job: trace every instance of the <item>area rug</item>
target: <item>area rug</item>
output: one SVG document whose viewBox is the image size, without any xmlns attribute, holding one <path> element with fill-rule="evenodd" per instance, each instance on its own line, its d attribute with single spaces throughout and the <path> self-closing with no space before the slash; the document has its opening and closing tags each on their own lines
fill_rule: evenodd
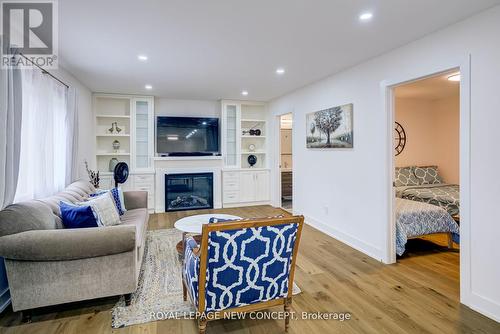
<svg viewBox="0 0 500 334">
<path fill-rule="evenodd" d="M 184 302 L 183 297 L 181 277 L 181 266 L 175 246 L 182 237 L 182 232 L 175 229 L 164 229 L 160 230 L 148 231 L 145 252 L 137 291 L 133 293 L 130 306 L 126 306 L 123 296 L 112 309 L 112 327 L 117 328 L 154 321 L 167 317 L 174 317 L 196 311 L 189 301 Z M 294 295 L 301 293 L 300 289 L 294 282 L 293 291 Z"/>
</svg>

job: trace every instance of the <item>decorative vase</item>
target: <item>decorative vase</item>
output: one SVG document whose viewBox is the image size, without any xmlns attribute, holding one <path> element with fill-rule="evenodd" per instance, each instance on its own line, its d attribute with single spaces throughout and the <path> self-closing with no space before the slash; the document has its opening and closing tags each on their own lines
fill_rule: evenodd
<svg viewBox="0 0 500 334">
<path fill-rule="evenodd" d="M 254 155 L 249 155 L 247 159 L 248 164 L 249 162 L 250 167 L 253 167 L 257 162 L 257 157 Z"/>
<path fill-rule="evenodd" d="M 109 129 L 108 130 L 110 134 L 113 134 L 116 130 L 116 122 L 114 122 L 111 124 L 111 128 Z"/>
<path fill-rule="evenodd" d="M 260 136 L 261 134 L 261 130 L 260 129 L 256 129 L 255 128 L 254 133 L 256 136 Z"/>
<path fill-rule="evenodd" d="M 117 158 L 112 158 L 109 163 L 109 170 L 110 172 L 114 172 L 114 170 L 116 166 L 119 162 Z"/>
<path fill-rule="evenodd" d="M 120 148 L 120 142 L 118 140 L 114 140 L 112 144 L 113 148 L 115 152 L 119 152 L 118 151 Z"/>
</svg>

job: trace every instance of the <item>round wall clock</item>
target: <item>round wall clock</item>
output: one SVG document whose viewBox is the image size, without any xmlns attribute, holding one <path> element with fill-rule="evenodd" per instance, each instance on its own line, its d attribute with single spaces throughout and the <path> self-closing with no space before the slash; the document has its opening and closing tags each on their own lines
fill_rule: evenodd
<svg viewBox="0 0 500 334">
<path fill-rule="evenodd" d="M 394 136 L 395 152 L 395 156 L 397 156 L 402 153 L 405 147 L 407 138 L 406 139 L 406 134 L 404 129 L 400 123 L 396 122 L 395 123 Z"/>
</svg>

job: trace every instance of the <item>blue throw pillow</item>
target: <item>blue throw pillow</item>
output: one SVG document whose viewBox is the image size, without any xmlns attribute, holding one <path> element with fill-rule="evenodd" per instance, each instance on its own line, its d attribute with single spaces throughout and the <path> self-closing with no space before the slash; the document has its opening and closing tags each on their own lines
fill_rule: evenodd
<svg viewBox="0 0 500 334">
<path fill-rule="evenodd" d="M 91 206 L 80 206 L 71 204 L 61 201 L 60 204 L 61 217 L 65 228 L 81 228 L 98 227 L 98 223 Z"/>
</svg>

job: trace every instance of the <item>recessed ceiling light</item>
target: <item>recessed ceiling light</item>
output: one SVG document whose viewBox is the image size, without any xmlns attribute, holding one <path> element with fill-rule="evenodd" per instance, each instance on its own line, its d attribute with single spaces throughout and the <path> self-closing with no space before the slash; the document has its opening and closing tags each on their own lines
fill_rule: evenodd
<svg viewBox="0 0 500 334">
<path fill-rule="evenodd" d="M 246 96 L 249 94 L 248 91 L 244 90 L 241 92 L 241 95 Z"/>
<path fill-rule="evenodd" d="M 285 73 L 285 69 L 283 68 L 277 68 L 276 70 L 276 74 L 281 75 Z"/>
<path fill-rule="evenodd" d="M 143 61 L 147 61 L 148 59 L 149 58 L 145 55 L 139 55 L 137 56 L 138 60 Z"/>
<path fill-rule="evenodd" d="M 447 79 L 450 81 L 457 82 L 459 82 L 461 78 L 460 73 L 456 73 L 458 74 L 449 75 Z"/>
<path fill-rule="evenodd" d="M 150 90 L 153 88 L 152 85 L 146 84 L 145 87 L 145 89 Z"/>
<path fill-rule="evenodd" d="M 373 18 L 373 14 L 370 12 L 364 12 L 366 13 L 362 13 L 359 17 L 360 20 L 363 21 L 367 21 L 372 19 Z"/>
</svg>

